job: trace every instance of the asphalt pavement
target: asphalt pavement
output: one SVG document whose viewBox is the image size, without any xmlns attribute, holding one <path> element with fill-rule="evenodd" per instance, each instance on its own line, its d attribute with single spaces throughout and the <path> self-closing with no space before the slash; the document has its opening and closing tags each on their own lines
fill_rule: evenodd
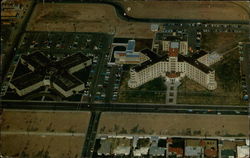
<svg viewBox="0 0 250 158">
<path fill-rule="evenodd" d="M 246 71 L 244 71 L 246 79 L 247 88 L 248 96 L 250 95 L 250 42 L 246 43 L 245 43 L 243 47 L 243 52 L 244 60 L 243 58 L 244 70 Z M 249 100 L 249 116 L 250 114 L 250 98 Z"/>
<path fill-rule="evenodd" d="M 200 105 L 178 104 L 157 104 L 127 103 L 92 103 L 84 102 L 86 103 L 80 102 L 69 102 L 63 101 L 65 102 L 46 101 L 42 102 L 38 101 L 23 101 L 15 100 L 17 101 L 11 100 L 2 100 L 2 107 L 6 109 L 22 109 L 45 110 L 68 110 L 85 111 L 116 112 L 138 112 L 161 113 L 178 113 L 201 114 L 223 114 L 228 115 L 226 114 L 239 115 L 248 115 L 248 107 L 246 106 L 212 105 Z"/>
</svg>

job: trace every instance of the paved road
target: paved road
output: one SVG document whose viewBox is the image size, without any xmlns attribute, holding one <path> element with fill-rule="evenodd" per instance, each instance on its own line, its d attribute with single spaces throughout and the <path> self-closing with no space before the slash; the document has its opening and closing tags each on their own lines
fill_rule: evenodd
<svg viewBox="0 0 250 158">
<path fill-rule="evenodd" d="M 26 10 L 27 13 L 21 16 L 25 16 L 24 17 L 20 23 L 15 26 L 17 28 L 12 32 L 11 37 L 8 41 L 9 41 L 9 44 L 5 46 L 6 51 L 5 49 L 3 52 L 1 48 L 1 53 L 5 54 L 5 60 L 2 64 L 0 69 L 2 69 L 2 74 L 4 77 L 8 70 L 10 65 L 11 65 L 11 59 L 14 57 L 15 53 L 15 48 L 19 47 L 18 46 L 19 41 L 23 32 L 25 32 L 27 24 L 35 7 L 36 3 L 36 1 L 32 1 L 29 7 L 30 8 L 26 8 L 27 12 Z"/>
<path fill-rule="evenodd" d="M 169 105 L 163 104 L 151 104 L 129 103 L 97 103 L 89 104 L 91 103 L 71 102 L 59 102 L 47 101 L 43 102 L 33 101 L 28 101 L 30 102 L 24 101 L 2 100 L 2 104 L 3 108 L 10 109 L 22 109 L 45 110 L 67 110 L 86 111 L 90 111 L 113 112 L 142 112 L 165 113 L 190 113 L 197 114 L 195 113 L 204 114 L 210 113 L 213 114 L 219 114 L 217 113 L 226 114 L 235 114 L 248 115 L 248 107 L 244 106 L 236 106 L 214 105 L 199 105 L 177 104 L 179 105 L 173 104 L 174 105 L 168 104 Z"/>
<path fill-rule="evenodd" d="M 96 0 L 80 0 L 76 1 L 70 0 L 63 0 L 60 2 L 64 2 L 79 3 L 79 2 L 86 3 L 99 3 L 111 5 L 114 7 L 118 16 L 119 17 L 124 20 L 133 22 L 137 22 L 160 23 L 172 23 L 170 22 L 177 23 L 188 23 L 192 22 L 196 23 L 199 22 L 204 23 L 229 24 L 247 24 L 249 23 L 246 19 L 245 21 L 239 20 L 213 20 L 195 19 L 191 19 L 193 20 L 187 19 L 168 19 L 156 18 L 158 19 L 152 18 L 138 18 L 126 15 L 126 9 L 124 9 L 122 5 L 118 2 L 114 1 Z M 240 7 L 245 10 L 245 8 L 243 8 L 240 6 L 238 7 Z M 43 1 L 41 0 L 40 0 L 41 2 Z M 45 0 L 48 1 L 50 0 Z"/>
<path fill-rule="evenodd" d="M 88 158 L 92 157 L 93 151 L 95 144 L 96 137 L 99 121 L 101 113 L 102 112 L 92 112 L 92 114 L 90 120 L 88 129 L 85 141 L 83 148 L 82 154 L 82 158 Z"/>
<path fill-rule="evenodd" d="M 170 113 L 196 113 L 229 114 L 237 114 L 248 115 L 247 107 L 233 106 L 225 106 L 217 105 L 213 106 L 205 105 L 172 105 L 150 104 L 112 104 L 108 103 L 92 104 L 95 96 L 98 83 L 98 77 L 103 65 L 99 63 L 97 71 L 97 77 L 93 83 L 93 88 L 91 91 L 92 97 L 89 103 L 77 102 L 74 103 L 70 102 L 40 102 L 10 101 L 2 101 L 3 105 L 3 108 L 12 109 L 27 109 L 50 110 L 79 110 L 92 111 L 92 114 L 90 122 L 82 155 L 84 157 L 91 157 L 92 154 L 90 149 L 92 149 L 94 145 L 95 141 L 96 133 L 100 116 L 100 112 L 96 112 L 96 111 L 133 112 L 147 112 Z M 236 21 L 214 20 L 208 20 L 194 19 L 190 20 L 186 19 L 159 19 L 137 18 L 126 15 L 124 8 L 117 3 L 113 2 L 100 2 L 114 6 L 116 10 L 117 15 L 122 19 L 128 21 L 138 22 L 159 23 L 187 23 L 184 25 L 188 25 L 188 23 L 195 23 L 202 22 L 200 23 L 219 24 L 248 24 L 248 21 L 242 21 L 234 20 Z M 202 25 L 203 26 L 197 26 L 196 29 L 192 29 L 193 26 L 189 26 L 191 34 L 196 34 L 197 29 L 206 29 L 206 26 Z M 209 28 L 213 31 L 220 30 L 217 32 L 223 31 L 227 31 L 221 27 L 219 28 Z M 104 55 L 99 56 L 102 62 L 104 59 Z M 195 36 L 192 40 L 195 47 Z M 100 3 L 99 1 L 95 1 L 91 0 L 90 2 L 95 2 Z M 237 28 L 233 28 L 233 30 L 240 30 Z M 188 26 L 184 26 L 180 28 L 184 28 Z M 175 29 L 179 27 L 174 26 Z M 110 96 L 113 94 L 109 94 L 109 98 Z"/>
</svg>

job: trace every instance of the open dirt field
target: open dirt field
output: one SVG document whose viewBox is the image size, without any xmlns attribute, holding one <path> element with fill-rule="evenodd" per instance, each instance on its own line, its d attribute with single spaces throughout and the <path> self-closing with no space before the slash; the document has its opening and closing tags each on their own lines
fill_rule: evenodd
<svg viewBox="0 0 250 158">
<path fill-rule="evenodd" d="M 115 37 L 146 38 L 153 38 L 153 33 L 150 29 L 150 24 L 146 23 L 137 23 L 127 22 L 122 20 L 116 16 L 115 10 L 112 6 L 108 5 L 98 4 L 57 4 L 45 3 L 45 5 L 41 4 L 37 5 L 33 13 L 30 21 L 28 25 L 27 30 L 32 31 L 50 31 L 75 32 L 73 31 L 82 32 L 96 32 L 115 33 Z"/>
<path fill-rule="evenodd" d="M 145 1 L 121 1 L 120 3 L 126 8 L 130 7 L 130 11 L 127 10 L 128 15 L 139 18 L 158 18 L 181 19 L 196 19 L 217 20 L 248 20 L 249 18 L 247 10 L 243 7 L 238 3 L 228 1 L 224 2 L 217 1 L 213 2 L 209 1 Z"/>
<path fill-rule="evenodd" d="M 0 148 L 3 155 L 6 155 L 16 157 L 20 157 L 24 156 L 26 158 L 79 158 L 81 153 L 83 143 L 84 143 L 83 137 L 65 136 L 62 137 L 58 136 L 45 136 L 47 137 L 39 136 L 17 135 L 2 135 L 1 138 L 1 144 Z"/>
<path fill-rule="evenodd" d="M 115 10 L 112 6 L 101 4 L 75 4 L 45 3 L 44 5 L 41 3 L 36 6 L 27 28 L 28 31 L 42 31 L 83 32 L 97 32 L 114 33 L 116 37 L 145 38 L 153 38 L 154 33 L 150 29 L 150 24 L 146 23 L 126 22 L 117 17 Z M 249 10 L 245 8 L 243 3 L 235 2 L 194 2 L 196 1 L 188 2 L 166 1 L 150 1 L 146 2 L 142 1 L 125 1 L 127 2 L 121 1 L 121 3 L 126 8 L 131 6 L 131 10 L 126 12 L 131 16 L 136 17 L 150 18 L 191 19 L 230 20 L 244 20 L 248 19 L 247 13 Z"/>
<path fill-rule="evenodd" d="M 9 156 L 15 156 L 20 157 L 20 155 L 26 155 L 27 158 L 60 158 L 64 157 L 71 158 L 79 158 L 81 153 L 85 135 L 88 126 L 89 119 L 91 114 L 87 112 L 68 112 L 60 111 L 56 112 L 42 111 L 21 111 L 9 110 L 3 112 L 1 120 L 1 133 L 0 150 L 4 155 Z"/>
<path fill-rule="evenodd" d="M 54 132 L 52 131 L 59 132 L 77 132 L 82 133 L 80 132 L 85 132 L 88 127 L 88 122 L 90 117 L 90 113 L 86 112 L 47 112 L 27 111 L 4 111 L 2 117 L 2 125 L 1 130 L 4 131 L 29 131 L 50 132 Z"/>
<path fill-rule="evenodd" d="M 244 136 L 248 135 L 249 124 L 247 116 L 217 115 L 188 115 L 166 114 L 153 114 L 123 113 L 103 113 L 100 120 L 98 131 L 101 134 L 132 134 L 147 135 L 151 134 L 156 135 L 161 135 L 184 136 Z"/>
</svg>

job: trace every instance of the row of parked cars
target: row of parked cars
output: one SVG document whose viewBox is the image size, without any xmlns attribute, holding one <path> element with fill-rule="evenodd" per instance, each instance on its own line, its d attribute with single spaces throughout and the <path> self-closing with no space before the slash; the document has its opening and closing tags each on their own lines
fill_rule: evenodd
<svg viewBox="0 0 250 158">
<path fill-rule="evenodd" d="M 248 101 L 249 98 L 247 88 L 246 77 L 247 76 L 243 74 L 241 77 L 241 82 L 242 90 L 243 100 Z"/>
<path fill-rule="evenodd" d="M 121 79 L 122 67 L 120 66 L 116 69 L 118 70 L 115 74 L 115 80 L 113 86 L 113 92 L 112 99 L 113 101 L 117 100 L 119 92 L 118 91 L 119 88 L 121 83 Z"/>
</svg>

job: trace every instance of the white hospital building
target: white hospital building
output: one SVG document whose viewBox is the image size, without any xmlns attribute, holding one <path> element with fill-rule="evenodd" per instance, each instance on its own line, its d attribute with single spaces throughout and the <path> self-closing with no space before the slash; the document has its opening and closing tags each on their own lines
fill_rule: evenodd
<svg viewBox="0 0 250 158">
<path fill-rule="evenodd" d="M 208 60 L 208 53 L 204 51 L 201 51 L 188 56 L 187 57 L 188 49 L 187 39 L 184 39 L 177 36 L 166 37 L 166 38 L 156 42 L 154 42 L 152 50 L 147 49 L 142 50 L 141 53 L 147 56 L 150 59 L 137 65 L 130 69 L 130 78 L 128 84 L 129 88 L 135 88 L 140 86 L 152 80 L 161 76 L 166 78 L 167 80 L 174 81 L 177 77 L 179 80 L 185 76 L 192 80 L 193 80 L 203 86 L 209 90 L 213 90 L 217 88 L 217 83 L 215 79 L 215 71 L 210 68 L 209 69 L 210 63 Z M 164 54 L 159 55 L 158 49 Z"/>
</svg>

